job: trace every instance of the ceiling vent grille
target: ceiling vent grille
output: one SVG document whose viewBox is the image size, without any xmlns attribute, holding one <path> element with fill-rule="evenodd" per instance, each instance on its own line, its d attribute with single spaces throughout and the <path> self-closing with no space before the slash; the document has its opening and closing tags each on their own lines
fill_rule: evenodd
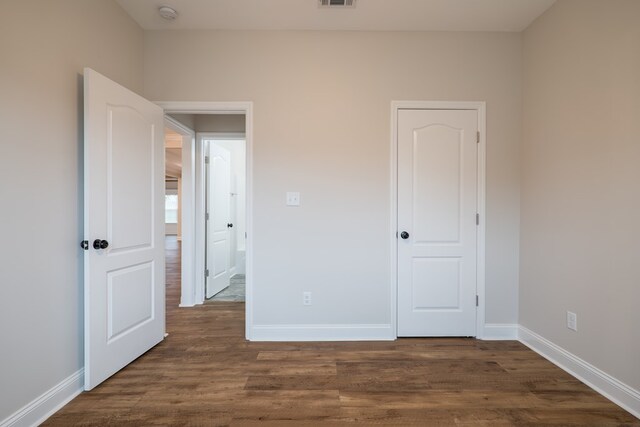
<svg viewBox="0 0 640 427">
<path fill-rule="evenodd" d="M 355 1 L 357 0 L 318 0 L 318 3 L 319 7 L 324 8 L 351 8 L 355 7 Z"/>
</svg>

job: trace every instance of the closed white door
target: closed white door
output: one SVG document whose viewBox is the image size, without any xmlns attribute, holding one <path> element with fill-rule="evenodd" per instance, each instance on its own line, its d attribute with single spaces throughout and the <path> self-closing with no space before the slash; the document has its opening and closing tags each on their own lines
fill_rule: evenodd
<svg viewBox="0 0 640 427">
<path fill-rule="evenodd" d="M 164 215 L 164 164 L 163 109 L 92 70 L 84 70 L 84 240 L 84 299 L 85 389 L 90 390 L 162 340 L 165 330 Z"/>
<path fill-rule="evenodd" d="M 230 151 L 212 142 L 209 146 L 209 165 L 207 199 L 208 210 L 207 233 L 207 261 L 206 298 L 210 298 L 230 285 L 230 229 L 234 226 L 230 221 L 230 182 L 231 178 L 230 157 Z"/>
<path fill-rule="evenodd" d="M 398 110 L 398 336 L 476 336 L 477 205 L 478 118 L 476 110 Z"/>
</svg>

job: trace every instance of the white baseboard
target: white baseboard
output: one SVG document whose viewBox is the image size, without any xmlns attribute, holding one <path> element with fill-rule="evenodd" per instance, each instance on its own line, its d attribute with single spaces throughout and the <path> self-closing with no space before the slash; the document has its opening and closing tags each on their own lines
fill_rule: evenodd
<svg viewBox="0 0 640 427">
<path fill-rule="evenodd" d="M 519 326 L 519 340 L 524 344 L 559 367 L 583 382 L 596 391 L 640 419 L 640 392 L 625 384 L 608 374 L 525 327 Z"/>
<path fill-rule="evenodd" d="M 396 339 L 396 335 L 390 324 L 347 324 L 343 325 L 337 324 L 328 324 L 288 325 L 253 325 L 251 332 L 251 341 L 361 341 L 387 341 Z"/>
<path fill-rule="evenodd" d="M 81 369 L 76 372 L 62 381 L 4 420 L 0 422 L 0 427 L 19 427 L 36 426 L 42 423 L 83 391 L 84 381 L 84 369 Z"/>
<path fill-rule="evenodd" d="M 518 340 L 518 332 L 519 324 L 484 324 L 484 335 L 482 336 L 482 340 Z"/>
</svg>

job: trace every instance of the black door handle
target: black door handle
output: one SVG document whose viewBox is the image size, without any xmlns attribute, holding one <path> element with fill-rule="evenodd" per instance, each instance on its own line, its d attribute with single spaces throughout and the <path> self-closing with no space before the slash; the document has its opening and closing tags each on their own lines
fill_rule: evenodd
<svg viewBox="0 0 640 427">
<path fill-rule="evenodd" d="M 400 237 L 403 239 L 408 239 L 409 237 L 409 233 L 405 231 L 403 231 L 402 233 L 401 231 Z"/>
<path fill-rule="evenodd" d="M 233 226 L 233 224 L 232 223 L 228 223 L 227 226 L 228 228 L 232 228 Z"/>
<path fill-rule="evenodd" d="M 93 243 L 93 248 L 97 250 L 102 249 L 106 249 L 109 245 L 108 241 L 99 239 L 95 239 Z"/>
</svg>

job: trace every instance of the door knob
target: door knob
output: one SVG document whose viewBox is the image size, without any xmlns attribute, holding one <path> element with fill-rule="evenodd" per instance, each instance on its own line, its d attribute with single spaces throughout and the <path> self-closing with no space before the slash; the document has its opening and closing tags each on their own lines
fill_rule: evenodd
<svg viewBox="0 0 640 427">
<path fill-rule="evenodd" d="M 99 239 L 95 239 L 93 243 L 93 248 L 97 250 L 102 249 L 106 249 L 109 245 L 108 241 Z"/>
<path fill-rule="evenodd" d="M 232 223 L 228 223 L 227 226 L 228 228 L 232 228 L 233 226 L 233 224 Z"/>
<path fill-rule="evenodd" d="M 402 233 L 401 231 L 400 237 L 403 239 L 408 239 L 409 237 L 409 233 L 405 231 L 403 231 Z"/>
</svg>

